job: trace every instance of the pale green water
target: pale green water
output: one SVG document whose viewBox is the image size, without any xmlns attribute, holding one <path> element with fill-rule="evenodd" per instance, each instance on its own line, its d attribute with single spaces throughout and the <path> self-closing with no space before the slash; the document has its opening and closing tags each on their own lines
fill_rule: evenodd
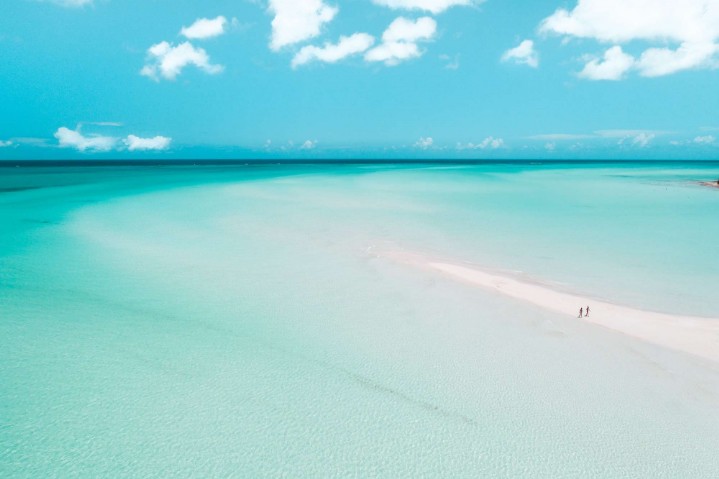
<svg viewBox="0 0 719 479">
<path fill-rule="evenodd" d="M 518 270 L 577 291 L 639 307 L 719 317 L 716 290 L 719 283 L 719 193 L 691 182 L 719 175 L 718 164 L 677 166 L 659 164 L 646 166 L 593 165 L 434 167 L 343 167 L 153 168 L 0 170 L 0 191 L 27 186 L 65 185 L 0 194 L 0 477 L 338 477 L 717 477 L 719 465 L 719 372 L 714 366 L 605 331 L 375 257 L 372 247 L 392 245 L 508 270 Z"/>
</svg>

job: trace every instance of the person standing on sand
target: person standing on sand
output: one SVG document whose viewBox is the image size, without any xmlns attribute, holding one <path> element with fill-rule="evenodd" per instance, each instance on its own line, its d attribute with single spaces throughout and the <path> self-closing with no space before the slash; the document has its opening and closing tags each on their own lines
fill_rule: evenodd
<svg viewBox="0 0 719 479">
<path fill-rule="evenodd" d="M 586 308 L 585 317 L 588 317 L 589 315 L 590 309 L 588 305 Z"/>
<path fill-rule="evenodd" d="M 583 316 L 583 308 L 580 307 L 579 316 L 579 318 L 582 318 Z"/>
</svg>

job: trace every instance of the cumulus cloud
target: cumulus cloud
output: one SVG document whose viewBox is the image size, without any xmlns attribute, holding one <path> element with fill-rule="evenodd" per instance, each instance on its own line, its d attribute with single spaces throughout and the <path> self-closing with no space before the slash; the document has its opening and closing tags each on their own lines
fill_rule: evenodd
<svg viewBox="0 0 719 479">
<path fill-rule="evenodd" d="M 516 47 L 506 51 L 502 57 L 502 61 L 506 62 L 509 61 L 513 61 L 519 64 L 525 64 L 533 68 L 539 67 L 539 58 L 534 46 L 534 42 L 531 40 L 524 40 Z"/>
<path fill-rule="evenodd" d="M 649 48 L 642 53 L 636 65 L 639 70 L 641 75 L 648 77 L 655 77 L 667 75 L 680 71 L 705 66 L 716 67 L 717 65 L 713 59 L 719 50 L 719 45 L 711 43 L 684 43 L 674 50 L 667 48 Z"/>
<path fill-rule="evenodd" d="M 489 136 L 479 143 L 468 143 L 464 145 L 460 144 L 457 145 L 457 148 L 461 150 L 466 149 L 475 149 L 473 150 L 482 149 L 480 150 L 490 149 L 490 150 L 502 148 L 505 144 L 504 140 L 500 138 L 496 138 L 492 136 Z"/>
<path fill-rule="evenodd" d="M 182 71 L 187 65 L 193 65 L 205 72 L 209 74 L 217 74 L 223 71 L 224 67 L 220 65 L 211 64 L 209 56 L 203 48 L 194 47 L 190 42 L 185 42 L 175 46 L 168 42 L 164 41 L 148 48 L 148 64 L 142 68 L 141 74 L 157 81 L 163 78 L 170 80 L 174 80 Z"/>
<path fill-rule="evenodd" d="M 440 13 L 454 6 L 465 6 L 480 2 L 472 0 L 373 0 L 373 3 L 395 9 L 420 10 L 428 11 L 434 14 Z"/>
<path fill-rule="evenodd" d="M 382 35 L 383 43 L 365 53 L 365 60 L 369 62 L 383 62 L 387 65 L 392 66 L 396 65 L 402 61 L 421 56 L 422 52 L 417 43 L 418 41 L 430 41 L 435 35 L 437 26 L 436 21 L 430 17 L 422 17 L 414 21 L 400 16 L 392 22 Z"/>
<path fill-rule="evenodd" d="M 625 139 L 638 136 L 643 134 L 655 136 L 668 133 L 663 131 L 646 130 L 620 129 L 609 129 L 605 130 L 598 130 L 594 132 L 595 136 L 603 138 L 616 138 Z"/>
<path fill-rule="evenodd" d="M 612 51 L 615 56 L 614 68 L 606 67 L 607 72 L 594 76 L 590 73 L 582 76 L 591 79 L 608 79 L 619 70 L 617 63 L 624 67 L 622 74 L 633 67 L 642 75 L 649 77 L 668 75 L 679 71 L 697 68 L 712 68 L 717 66 L 716 56 L 719 51 L 717 43 L 719 39 L 719 0 L 579 0 L 573 10 L 560 9 L 540 23 L 540 31 L 569 37 L 588 38 L 615 45 L 606 52 Z M 662 45 L 658 47 L 650 47 L 644 50 L 636 61 L 624 53 L 620 58 L 618 46 L 634 41 L 654 42 Z"/>
<path fill-rule="evenodd" d="M 504 144 L 504 140 L 500 138 L 495 138 L 491 136 L 484 139 L 479 145 L 479 149 L 496 149 L 501 148 Z"/>
<path fill-rule="evenodd" d="M 432 147 L 434 142 L 432 137 L 421 137 L 415 145 L 415 147 L 426 150 Z"/>
<path fill-rule="evenodd" d="M 329 63 L 335 63 L 349 56 L 365 52 L 374 44 L 375 40 L 373 36 L 365 33 L 357 33 L 348 37 L 344 36 L 340 37 L 339 43 L 334 44 L 327 42 L 321 47 L 312 45 L 303 47 L 295 56 L 292 62 L 292 67 L 295 68 L 301 65 L 314 61 L 319 61 Z"/>
<path fill-rule="evenodd" d="M 698 136 L 692 141 L 697 144 L 707 145 L 712 144 L 716 142 L 716 137 L 715 137 L 711 135 L 708 135 L 704 136 Z"/>
<path fill-rule="evenodd" d="M 12 146 L 14 143 L 10 140 L 5 140 L 7 141 L 1 140 L 0 141 L 0 148 L 3 148 Z"/>
<path fill-rule="evenodd" d="M 99 135 L 92 135 L 86 136 L 81 133 L 79 126 L 76 130 L 72 130 L 65 127 L 60 127 L 54 135 L 58 140 L 60 147 L 67 148 L 74 148 L 80 151 L 84 151 L 88 150 L 95 151 L 107 151 L 112 150 L 117 142 L 117 138 Z"/>
<path fill-rule="evenodd" d="M 665 132 L 646 130 L 626 130 L 618 129 L 616 130 L 600 130 L 595 132 L 595 135 L 600 138 L 611 139 L 618 139 L 617 144 L 620 145 L 628 145 L 642 148 L 648 146 L 658 135 L 667 133 Z"/>
<path fill-rule="evenodd" d="M 96 134 L 91 134 L 87 135 L 82 133 L 82 124 L 79 124 L 74 130 L 66 127 L 61 127 L 56 131 L 54 135 L 57 140 L 60 147 L 65 148 L 73 148 L 81 152 L 89 151 L 100 152 L 105 152 L 117 149 L 121 150 L 125 148 L 130 151 L 157 150 L 163 150 L 168 148 L 171 142 L 171 138 L 161 136 L 157 136 L 153 138 L 144 138 L 133 135 L 129 135 L 125 138 L 121 140 L 115 137 Z"/>
<path fill-rule="evenodd" d="M 189 39 L 204 39 L 218 36 L 224 34 L 227 23 L 227 19 L 223 16 L 219 16 L 213 19 L 201 18 L 188 27 L 183 27 L 179 33 Z"/>
<path fill-rule="evenodd" d="M 338 8 L 327 4 L 322 0 L 269 0 L 269 12 L 274 15 L 272 22 L 272 33 L 270 45 L 271 49 L 276 51 L 286 46 L 304 41 L 319 35 L 324 24 L 332 21 L 338 12 Z"/>
<path fill-rule="evenodd" d="M 306 140 L 300 147 L 300 149 L 304 150 L 308 150 L 313 149 L 316 147 L 317 143 L 317 141 L 310 140 Z"/>
<path fill-rule="evenodd" d="M 579 74 L 580 77 L 593 80 L 620 80 L 625 74 L 634 64 L 634 59 L 631 55 L 625 54 L 620 46 L 613 46 L 604 53 L 603 59 L 593 58 L 586 63 L 584 68 Z"/>
<path fill-rule="evenodd" d="M 683 0 L 679 2 L 675 0 L 579 0 L 576 7 L 571 11 L 560 9 L 542 22 L 541 30 L 583 38 L 593 38 L 604 42 L 621 43 L 639 39 L 648 41 L 667 40 L 678 42 L 697 42 L 715 39 L 719 34 L 719 2 L 715 0 Z"/>
<path fill-rule="evenodd" d="M 157 136 L 150 138 L 143 138 L 133 135 L 129 135 L 123 141 L 129 151 L 165 150 L 165 149 L 169 148 L 171 142 L 171 138 L 162 136 Z"/>
<path fill-rule="evenodd" d="M 649 145 L 649 143 L 657 136 L 652 133 L 643 132 L 631 138 L 631 144 L 638 147 L 643 148 Z M 620 145 L 624 141 L 620 140 Z"/>
</svg>

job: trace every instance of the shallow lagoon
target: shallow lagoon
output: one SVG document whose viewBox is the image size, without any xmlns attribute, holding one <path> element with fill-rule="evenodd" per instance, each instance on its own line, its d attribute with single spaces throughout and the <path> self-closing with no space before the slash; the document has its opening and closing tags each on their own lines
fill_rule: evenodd
<svg viewBox="0 0 719 479">
<path fill-rule="evenodd" d="M 719 283 L 718 192 L 694 183 L 718 175 L 719 164 L 634 164 L 295 166 L 33 169 L 0 170 L 0 315 L 0 476 L 264 476 L 629 477 L 715 477 L 719 467 L 719 371 L 714 364 L 667 351 L 576 321 L 573 310 L 564 317 L 384 260 L 375 253 L 380 248 L 401 248 L 526 274 L 572 290 L 642 308 L 719 317 L 714 291 Z"/>
</svg>

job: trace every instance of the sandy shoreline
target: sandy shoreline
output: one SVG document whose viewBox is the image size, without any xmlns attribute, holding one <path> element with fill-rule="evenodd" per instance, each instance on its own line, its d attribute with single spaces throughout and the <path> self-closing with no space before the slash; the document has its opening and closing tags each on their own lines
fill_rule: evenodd
<svg viewBox="0 0 719 479">
<path fill-rule="evenodd" d="M 711 318 L 677 315 L 646 311 L 553 289 L 549 286 L 483 270 L 473 265 L 465 265 L 438 260 L 418 254 L 399 252 L 393 252 L 382 255 L 396 261 L 440 273 L 448 277 L 488 290 L 529 303 L 549 311 L 560 313 L 569 317 L 577 317 L 580 307 L 590 306 L 590 316 L 581 320 L 594 324 L 670 349 L 683 352 L 719 363 L 719 318 Z"/>
<path fill-rule="evenodd" d="M 714 181 L 710 182 L 706 182 L 702 181 L 703 182 L 699 182 L 700 185 L 713 188 L 719 189 L 719 183 L 718 183 Z"/>
</svg>

